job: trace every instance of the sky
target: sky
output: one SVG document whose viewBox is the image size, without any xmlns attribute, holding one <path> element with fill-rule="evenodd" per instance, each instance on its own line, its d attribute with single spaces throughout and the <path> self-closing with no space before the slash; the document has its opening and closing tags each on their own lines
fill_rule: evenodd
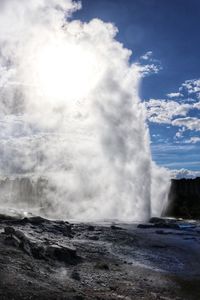
<svg viewBox="0 0 200 300">
<path fill-rule="evenodd" d="M 125 47 L 132 50 L 132 61 L 144 65 L 148 65 L 151 69 L 148 73 L 142 80 L 140 88 L 140 96 L 147 110 L 147 116 L 151 139 L 151 147 L 153 159 L 159 164 L 173 170 L 180 170 L 186 173 L 185 169 L 195 172 L 200 171 L 200 62 L 199 58 L 200 48 L 200 37 L 199 33 L 200 23 L 200 0 L 126 0 L 82 0 L 82 9 L 74 14 L 72 18 L 88 21 L 94 18 L 99 18 L 106 22 L 113 22 L 119 31 L 117 38 Z"/>
</svg>

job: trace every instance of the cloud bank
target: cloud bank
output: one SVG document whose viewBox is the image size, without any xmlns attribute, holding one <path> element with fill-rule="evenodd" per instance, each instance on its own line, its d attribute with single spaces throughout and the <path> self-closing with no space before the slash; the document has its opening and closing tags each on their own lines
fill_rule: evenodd
<svg viewBox="0 0 200 300">
<path fill-rule="evenodd" d="M 200 171 L 194 171 L 186 169 L 182 169 L 184 168 L 177 170 L 171 170 L 171 178 L 178 179 L 187 178 L 185 179 L 189 178 L 188 179 L 190 178 L 193 179 L 197 177 L 200 177 Z"/>
<path fill-rule="evenodd" d="M 172 126 L 181 127 L 181 130 L 187 130 L 200 131 L 200 121 L 199 117 L 200 104 L 199 100 L 200 86 L 200 80 L 196 79 L 188 80 L 183 83 L 179 89 L 179 91 L 167 94 L 167 99 L 150 99 L 147 101 L 145 101 L 145 105 L 147 112 L 147 116 L 148 120 L 152 123 L 163 124 L 168 124 Z M 175 137 L 181 136 L 178 131 Z M 193 115 L 195 111 L 195 116 Z"/>
<path fill-rule="evenodd" d="M 168 177 L 164 171 L 153 165 L 149 145 L 149 135 L 145 120 L 145 112 L 138 95 L 139 85 L 143 70 L 139 65 L 132 65 L 128 62 L 132 53 L 114 38 L 118 31 L 113 24 L 94 19 L 87 23 L 70 20 L 71 14 L 81 6 L 78 2 L 67 0 L 32 0 L 28 1 L 8 0 L 0 2 L 0 94 L 1 98 L 0 129 L 0 167 L 2 176 L 16 176 L 47 179 L 48 184 L 45 190 L 45 203 L 34 203 L 36 207 L 42 207 L 47 215 L 61 218 L 90 219 L 114 218 L 128 220 L 147 219 L 151 214 L 151 205 L 155 209 L 157 203 L 166 199 Z M 14 196 L 9 198 L 9 205 L 16 207 L 21 205 Z M 155 180 L 160 177 L 159 184 L 155 190 Z M 33 204 L 29 202 L 28 209 L 32 208 Z M 3 205 L 3 195 L 0 200 Z M 159 215 L 159 207 L 156 211 Z"/>
</svg>

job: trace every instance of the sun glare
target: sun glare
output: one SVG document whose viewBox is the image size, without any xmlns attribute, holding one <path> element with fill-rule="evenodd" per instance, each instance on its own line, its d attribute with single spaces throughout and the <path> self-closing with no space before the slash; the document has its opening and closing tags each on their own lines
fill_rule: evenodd
<svg viewBox="0 0 200 300">
<path fill-rule="evenodd" d="M 48 97 L 51 101 L 74 101 L 87 96 L 94 87 L 99 77 L 99 68 L 95 54 L 81 46 L 65 43 L 64 42 L 56 45 L 47 45 L 40 51 L 36 61 L 36 75 L 39 88 L 41 94 Z"/>
</svg>

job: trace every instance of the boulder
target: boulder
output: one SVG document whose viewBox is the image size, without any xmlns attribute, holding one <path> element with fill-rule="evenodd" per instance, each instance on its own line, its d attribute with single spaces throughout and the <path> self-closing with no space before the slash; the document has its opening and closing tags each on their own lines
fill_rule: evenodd
<svg viewBox="0 0 200 300">
<path fill-rule="evenodd" d="M 68 264 L 72 264 L 76 263 L 79 258 L 77 255 L 76 250 L 75 248 L 57 245 L 51 245 L 46 247 L 45 256 L 52 259 L 56 259 L 56 260 L 64 262 Z"/>
<path fill-rule="evenodd" d="M 22 231 L 18 230 L 16 230 L 12 227 L 5 227 L 4 230 L 4 234 L 6 235 L 5 239 L 5 243 L 8 245 L 16 247 L 22 250 L 27 254 L 32 256 L 37 259 L 52 259 L 67 263 L 68 264 L 73 264 L 77 263 L 80 259 L 76 252 L 76 249 L 72 247 L 65 246 L 65 247 L 61 245 L 45 245 L 32 240 L 25 235 Z"/>
</svg>

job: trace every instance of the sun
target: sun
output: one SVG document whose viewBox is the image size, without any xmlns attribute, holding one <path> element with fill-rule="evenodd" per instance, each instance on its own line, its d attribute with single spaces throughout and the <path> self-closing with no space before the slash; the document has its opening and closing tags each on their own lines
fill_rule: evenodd
<svg viewBox="0 0 200 300">
<path fill-rule="evenodd" d="M 35 71 L 37 84 L 40 94 L 52 101 L 62 102 L 79 100 L 87 96 L 95 86 L 100 76 L 100 70 L 101 66 L 99 66 L 97 56 L 95 52 L 82 45 L 77 45 L 72 43 L 61 41 L 62 42 L 51 43 L 46 45 L 39 51 L 35 60 Z"/>
</svg>

